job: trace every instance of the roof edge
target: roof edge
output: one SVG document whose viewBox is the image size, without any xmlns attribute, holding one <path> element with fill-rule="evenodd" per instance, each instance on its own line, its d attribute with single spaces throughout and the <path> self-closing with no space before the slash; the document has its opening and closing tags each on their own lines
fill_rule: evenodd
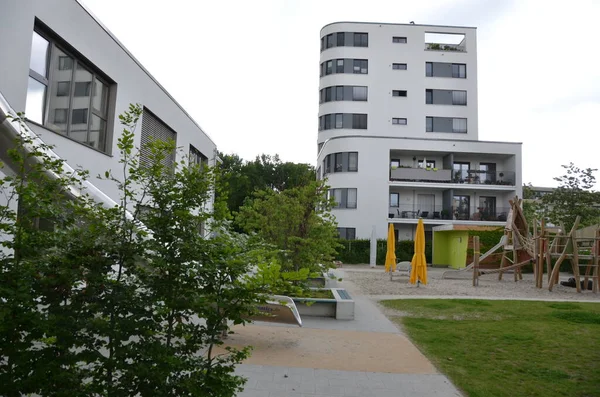
<svg viewBox="0 0 600 397">
<path fill-rule="evenodd" d="M 399 23 L 381 22 L 371 22 L 349 21 L 337 21 L 326 24 L 322 27 L 321 31 L 327 27 L 332 25 L 339 24 L 344 24 L 348 23 L 353 24 L 358 24 L 381 25 L 388 25 L 409 26 L 433 27 L 440 28 L 447 28 L 470 29 L 477 29 L 477 27 L 465 26 L 440 25 L 428 24 Z"/>
</svg>

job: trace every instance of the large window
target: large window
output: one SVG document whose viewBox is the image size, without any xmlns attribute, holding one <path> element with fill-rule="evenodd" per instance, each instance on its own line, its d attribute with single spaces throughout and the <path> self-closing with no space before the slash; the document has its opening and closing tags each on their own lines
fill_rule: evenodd
<svg viewBox="0 0 600 397">
<path fill-rule="evenodd" d="M 439 62 L 426 62 L 426 77 L 436 77 L 459 78 L 466 78 L 466 64 L 451 63 Z"/>
<path fill-rule="evenodd" d="M 327 114 L 319 117 L 319 130 L 340 129 L 367 129 L 367 114 L 360 114 L 340 113 L 335 114 Z"/>
<path fill-rule="evenodd" d="M 334 59 L 323 62 L 320 66 L 320 75 L 321 77 L 333 74 L 349 73 L 350 74 L 368 74 L 368 60 L 364 59 L 342 58 L 338 59 Z"/>
<path fill-rule="evenodd" d="M 329 197 L 333 197 L 335 201 L 333 208 L 338 209 L 357 209 L 357 188 L 338 188 L 336 189 L 329 189 Z"/>
<path fill-rule="evenodd" d="M 454 162 L 453 166 L 454 182 L 461 183 L 465 182 L 467 179 L 469 175 L 470 163 L 468 162 Z"/>
<path fill-rule="evenodd" d="M 323 166 L 324 174 L 327 174 L 331 172 L 358 172 L 358 152 L 339 152 L 337 153 L 333 153 L 326 156 L 323 161 Z"/>
<path fill-rule="evenodd" d="M 98 72 L 65 49 L 63 45 L 38 30 L 33 32 L 26 109 L 26 118 L 65 136 L 104 152 L 109 152 L 107 132 L 109 102 L 109 85 L 108 80 L 100 76 Z"/>
<path fill-rule="evenodd" d="M 359 47 L 368 47 L 368 33 L 342 32 L 335 32 L 322 37 L 321 40 L 321 51 L 334 47 L 350 46 Z"/>
<path fill-rule="evenodd" d="M 368 95 L 368 88 L 365 86 L 332 86 L 320 90 L 320 103 L 323 103 L 333 101 L 367 101 Z"/>
<path fill-rule="evenodd" d="M 341 239 L 350 240 L 354 240 L 356 237 L 356 230 L 355 228 L 342 227 L 338 228 L 337 229 L 339 234 L 339 238 Z"/>
<path fill-rule="evenodd" d="M 427 116 L 426 119 L 426 132 L 454 133 L 467 133 L 467 119 L 465 118 L 432 117 Z"/>
<path fill-rule="evenodd" d="M 470 220 L 470 197 L 465 195 L 455 195 L 453 198 L 453 205 L 454 215 L 456 219 L 461 220 Z"/>
<path fill-rule="evenodd" d="M 447 105 L 458 105 L 467 106 L 467 91 L 461 90 L 450 90 L 430 89 L 426 89 L 426 104 Z"/>
</svg>

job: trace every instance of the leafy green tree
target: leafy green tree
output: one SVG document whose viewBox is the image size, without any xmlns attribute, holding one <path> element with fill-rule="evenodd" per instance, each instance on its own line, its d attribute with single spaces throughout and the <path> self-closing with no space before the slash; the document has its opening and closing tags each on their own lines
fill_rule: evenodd
<svg viewBox="0 0 600 397">
<path fill-rule="evenodd" d="M 8 201 L 0 206 L 0 231 L 4 237 L 0 254 L 0 376 L 3 395 L 39 394 L 46 396 L 96 395 L 101 396 L 235 396 L 245 381 L 233 373 L 235 365 L 250 354 L 248 348 L 217 350 L 228 323 L 241 324 L 255 311 L 255 303 L 263 300 L 258 284 L 248 280 L 247 272 L 264 257 L 262 247 L 231 231 L 223 217 L 222 205 L 217 202 L 211 211 L 208 202 L 213 191 L 218 190 L 216 173 L 182 161 L 169 170 L 164 165 L 164 157 L 176 149 L 174 143 L 154 142 L 150 144 L 150 159 L 141 164 L 139 154 L 133 145 L 135 127 L 141 114 L 140 106 L 132 106 L 120 118 L 125 128 L 119 142 L 121 170 L 117 173 L 107 172 L 104 177 L 118 186 L 122 205 L 104 209 L 85 194 L 83 182 L 87 176 L 86 171 L 65 172 L 64 161 L 49 157 L 31 141 L 17 141 L 10 153 L 15 175 L 0 178 L 0 186 Z M 206 221 L 210 223 L 212 237 L 206 240 L 199 230 Z M 18 198 L 19 212 L 14 210 Z"/>
<path fill-rule="evenodd" d="M 315 168 L 308 164 L 286 162 L 282 162 L 278 155 L 272 156 L 263 154 L 257 157 L 252 161 L 245 161 L 236 154 L 227 154 L 220 153 L 222 176 L 226 186 L 224 193 L 227 197 L 227 203 L 229 210 L 233 213 L 238 211 L 246 199 L 251 198 L 255 191 L 266 190 L 273 190 L 282 191 L 286 189 L 303 186 L 316 179 Z"/>
<path fill-rule="evenodd" d="M 282 191 L 274 190 L 267 190 L 256 192 L 253 199 L 248 201 L 240 209 L 236 221 L 246 232 L 255 233 L 280 250 L 280 261 L 283 271 L 298 271 L 303 268 L 307 268 L 313 271 L 319 271 L 319 264 L 328 265 L 332 263 L 337 250 L 340 246 L 337 240 L 338 236 L 335 222 L 330 214 L 332 202 L 327 197 L 327 188 L 324 181 L 314 180 L 303 186 L 291 188 Z"/>
<path fill-rule="evenodd" d="M 544 218 L 543 210 L 543 206 L 537 199 L 534 194 L 533 187 L 531 183 L 523 185 L 523 212 L 527 220 L 530 227 L 532 228 L 534 219 L 540 220 Z"/>
<path fill-rule="evenodd" d="M 581 221 L 580 225 L 585 226 L 595 224 L 600 222 L 600 192 L 593 190 L 596 180 L 594 174 L 597 169 L 588 168 L 584 169 L 577 167 L 572 162 L 567 165 L 561 165 L 567 171 L 564 175 L 554 178 L 560 185 L 552 192 L 543 196 L 542 199 L 545 214 L 549 220 L 556 224 L 563 222 L 567 230 L 572 227 L 577 216 L 581 216 Z"/>
</svg>

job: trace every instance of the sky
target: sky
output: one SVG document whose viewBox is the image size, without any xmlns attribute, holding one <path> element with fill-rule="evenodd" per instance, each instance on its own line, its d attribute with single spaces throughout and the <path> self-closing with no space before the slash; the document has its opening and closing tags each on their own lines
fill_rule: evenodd
<svg viewBox="0 0 600 397">
<path fill-rule="evenodd" d="M 600 34 L 596 27 L 600 9 L 600 0 L 547 1 L 543 0 L 243 0 L 81 0 L 188 112 L 224 153 L 235 153 L 248 160 L 260 154 L 279 154 L 282 160 L 316 164 L 320 40 L 319 30 L 326 24 L 337 21 L 353 21 L 477 26 L 478 58 L 479 140 L 523 142 L 523 181 L 539 186 L 557 186 L 552 177 L 564 174 L 561 165 L 573 162 L 580 167 L 600 168 L 600 75 L 599 60 Z"/>
</svg>

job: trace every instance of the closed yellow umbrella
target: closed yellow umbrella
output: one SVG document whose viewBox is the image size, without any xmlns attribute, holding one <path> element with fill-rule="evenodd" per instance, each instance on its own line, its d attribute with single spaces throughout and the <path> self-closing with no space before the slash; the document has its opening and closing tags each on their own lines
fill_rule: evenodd
<svg viewBox="0 0 600 397">
<path fill-rule="evenodd" d="M 396 266 L 395 243 L 395 239 L 394 226 L 390 222 L 389 226 L 387 240 L 387 248 L 385 266 L 385 272 L 393 272 L 396 270 Z"/>
<path fill-rule="evenodd" d="M 413 284 L 420 282 L 427 285 L 427 272 L 425 252 L 425 237 L 423 221 L 424 220 L 420 219 L 418 221 L 414 243 L 414 254 L 411 263 L 410 283 Z"/>
</svg>

